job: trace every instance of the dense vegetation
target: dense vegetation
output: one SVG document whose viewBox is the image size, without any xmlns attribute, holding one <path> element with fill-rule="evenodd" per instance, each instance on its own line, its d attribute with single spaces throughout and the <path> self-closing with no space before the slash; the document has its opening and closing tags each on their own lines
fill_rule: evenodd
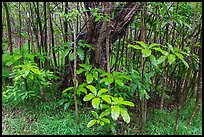
<svg viewBox="0 0 204 137">
<path fill-rule="evenodd" d="M 2 123 L 2 134 L 86 134 L 118 134 L 122 135 L 139 134 L 202 134 L 202 10 L 202 2 L 196 2 L 73 2 L 2 2 L 2 9 Z"/>
</svg>

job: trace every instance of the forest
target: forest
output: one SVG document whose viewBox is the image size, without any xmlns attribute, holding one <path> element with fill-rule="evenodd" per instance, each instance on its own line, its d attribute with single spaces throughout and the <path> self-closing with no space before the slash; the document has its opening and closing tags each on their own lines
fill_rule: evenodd
<svg viewBox="0 0 204 137">
<path fill-rule="evenodd" d="M 2 135 L 8 135 L 202 135 L 202 2 L 2 2 Z"/>
</svg>

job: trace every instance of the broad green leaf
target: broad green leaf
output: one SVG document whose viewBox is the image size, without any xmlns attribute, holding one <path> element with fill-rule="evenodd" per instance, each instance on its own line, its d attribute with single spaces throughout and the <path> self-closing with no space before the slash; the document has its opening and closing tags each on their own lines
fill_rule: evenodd
<svg viewBox="0 0 204 137">
<path fill-rule="evenodd" d="M 129 76 L 121 75 L 123 76 L 119 76 L 127 80 L 132 80 L 130 76 Z"/>
<path fill-rule="evenodd" d="M 31 71 L 35 73 L 36 74 L 40 74 L 40 70 L 39 69 L 31 68 Z"/>
<path fill-rule="evenodd" d="M 89 86 L 85 86 L 94 94 L 92 95 L 96 96 L 97 92 L 96 88 L 92 85 L 87 85 Z"/>
<path fill-rule="evenodd" d="M 152 48 L 155 50 L 160 52 L 164 55 L 166 55 L 164 56 L 168 55 L 168 52 L 160 48 Z"/>
<path fill-rule="evenodd" d="M 100 95 L 101 98 L 108 103 L 111 103 L 111 98 L 110 100 L 111 96 L 109 95 Z"/>
<path fill-rule="evenodd" d="M 16 61 L 20 59 L 22 56 L 23 55 L 17 55 L 15 56 L 14 57 L 15 62 Z"/>
<path fill-rule="evenodd" d="M 74 89 L 74 87 L 69 87 L 64 90 L 61 92 L 63 93 L 70 90 Z"/>
<path fill-rule="evenodd" d="M 189 66 L 187 62 L 182 58 L 180 58 L 186 67 L 189 68 Z"/>
<path fill-rule="evenodd" d="M 29 73 L 29 71 L 28 70 L 24 70 L 24 74 L 22 75 L 25 79 Z"/>
<path fill-rule="evenodd" d="M 120 112 L 120 107 L 118 106 L 111 106 L 111 118 L 112 116 L 113 120 L 117 120 L 118 116 L 119 118 Z"/>
<path fill-rule="evenodd" d="M 104 123 L 110 124 L 110 123 L 109 119 L 105 118 L 100 119 L 105 122 Z"/>
<path fill-rule="evenodd" d="M 85 92 L 83 93 L 87 94 L 87 91 L 81 84 L 78 89 L 79 90 L 82 92 Z"/>
<path fill-rule="evenodd" d="M 78 56 L 80 59 L 80 60 L 84 60 L 84 52 L 82 48 L 77 48 L 77 52 Z"/>
<path fill-rule="evenodd" d="M 98 108 L 98 107 L 100 103 L 100 98 L 95 98 L 92 100 L 92 104 L 93 108 Z"/>
<path fill-rule="evenodd" d="M 138 45 L 136 45 L 128 44 L 128 48 L 133 47 L 131 48 L 138 49 L 143 49 Z"/>
<path fill-rule="evenodd" d="M 157 66 L 157 64 L 155 56 L 151 54 L 150 56 L 150 60 L 153 65 L 156 66 Z"/>
<path fill-rule="evenodd" d="M 110 114 L 110 109 L 106 109 L 105 111 L 101 112 L 101 115 L 100 113 L 99 118 L 104 118 L 102 117 L 106 116 Z"/>
<path fill-rule="evenodd" d="M 157 43 L 153 43 L 147 48 L 150 49 L 153 47 L 161 45 L 162 44 Z"/>
<path fill-rule="evenodd" d="M 175 54 L 178 58 L 183 59 L 184 58 L 183 55 L 177 52 L 175 52 Z"/>
<path fill-rule="evenodd" d="M 92 73 L 94 78 L 97 80 L 98 78 L 98 72 L 97 71 L 93 71 Z"/>
<path fill-rule="evenodd" d="M 69 60 L 72 61 L 74 60 L 74 52 L 73 52 L 69 54 Z"/>
<path fill-rule="evenodd" d="M 95 96 L 91 93 L 87 94 L 83 99 L 83 101 L 89 101 L 90 100 Z"/>
<path fill-rule="evenodd" d="M 143 55 L 141 56 L 143 57 L 147 57 L 151 55 L 151 50 L 147 49 L 143 49 L 141 50 Z"/>
<path fill-rule="evenodd" d="M 104 82 L 108 85 L 112 83 L 113 83 L 113 78 L 105 78 L 101 79 L 100 83 Z"/>
<path fill-rule="evenodd" d="M 164 62 L 167 57 L 167 56 L 162 55 L 162 56 L 157 59 L 157 65 L 162 63 L 163 62 Z"/>
<path fill-rule="evenodd" d="M 34 76 L 30 73 L 29 72 L 28 76 L 32 81 L 34 78 Z"/>
<path fill-rule="evenodd" d="M 189 54 L 185 52 L 178 48 L 175 48 L 174 51 L 177 52 L 187 55 L 189 55 Z"/>
<path fill-rule="evenodd" d="M 133 103 L 129 101 L 123 101 L 119 104 L 121 104 L 129 106 L 134 107 L 134 103 Z"/>
<path fill-rule="evenodd" d="M 100 89 L 98 92 L 98 96 L 99 96 L 104 93 L 108 91 L 107 89 L 103 88 L 104 89 Z"/>
<path fill-rule="evenodd" d="M 116 77 L 115 82 L 120 86 L 124 86 L 124 84 L 122 80 L 117 78 Z"/>
<path fill-rule="evenodd" d="M 68 54 L 71 49 L 69 47 L 67 50 L 66 48 L 62 54 L 61 53 L 62 58 L 65 58 Z"/>
<path fill-rule="evenodd" d="M 105 72 L 101 72 L 103 73 L 99 76 L 103 77 L 104 76 L 111 77 L 111 74 L 104 71 Z"/>
<path fill-rule="evenodd" d="M 100 122 L 100 120 L 97 120 L 98 125 Z"/>
<path fill-rule="evenodd" d="M 118 102 L 118 97 L 112 97 L 113 103 L 113 104 L 117 104 L 119 101 Z"/>
<path fill-rule="evenodd" d="M 98 119 L 98 115 L 95 111 L 91 111 L 93 116 L 97 119 Z"/>
<path fill-rule="evenodd" d="M 15 62 L 12 60 L 8 62 L 7 61 L 6 66 L 10 66 Z"/>
<path fill-rule="evenodd" d="M 86 80 L 88 84 L 91 83 L 92 83 L 93 79 L 93 77 L 91 73 L 90 73 L 86 75 Z"/>
<path fill-rule="evenodd" d="M 66 103 L 64 106 L 64 110 L 68 110 L 67 109 L 70 105 L 70 103 Z"/>
<path fill-rule="evenodd" d="M 103 126 L 104 126 L 104 122 L 102 121 L 100 121 L 100 125 Z"/>
<path fill-rule="evenodd" d="M 145 48 L 145 49 L 149 47 L 149 45 L 144 43 L 145 42 L 139 41 L 134 41 L 136 42 Z"/>
<path fill-rule="evenodd" d="M 81 68 L 75 72 L 78 74 L 79 74 L 87 70 Z"/>
<path fill-rule="evenodd" d="M 168 43 L 167 42 L 168 47 L 170 50 L 170 52 L 171 50 L 173 54 L 174 53 L 174 49 L 172 45 Z"/>
<path fill-rule="evenodd" d="M 92 65 L 82 64 L 80 64 L 78 65 L 89 71 L 92 67 Z"/>
<path fill-rule="evenodd" d="M 98 120 L 91 120 L 87 125 L 88 128 L 93 126 L 97 121 Z"/>
<path fill-rule="evenodd" d="M 174 54 L 169 54 L 168 59 L 169 64 L 172 64 L 176 59 L 176 58 Z"/>
<path fill-rule="evenodd" d="M 126 110 L 122 108 L 120 108 L 120 112 L 124 121 L 127 123 L 131 122 L 130 121 L 130 117 Z"/>
</svg>

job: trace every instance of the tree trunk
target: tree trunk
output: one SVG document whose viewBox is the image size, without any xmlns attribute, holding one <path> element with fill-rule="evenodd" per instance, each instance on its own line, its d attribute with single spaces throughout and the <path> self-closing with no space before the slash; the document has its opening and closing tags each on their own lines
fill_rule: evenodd
<svg viewBox="0 0 204 137">
<path fill-rule="evenodd" d="M 144 44 L 146 41 L 146 24 L 145 20 L 146 14 L 146 3 L 142 3 L 144 11 L 141 12 L 141 29 L 140 27 L 141 34 L 141 38 L 140 38 L 142 42 L 143 40 Z M 144 131 L 145 123 L 146 123 L 147 107 L 147 102 L 145 96 L 143 96 L 141 102 L 141 110 L 142 116 L 141 114 L 142 118 L 142 123 L 141 130 L 143 134 Z M 145 62 L 146 62 L 145 58 L 142 57 L 141 66 L 142 76 L 142 80 L 144 83 L 144 74 Z"/>
<path fill-rule="evenodd" d="M 13 51 L 12 42 L 11 32 L 11 28 L 10 15 L 7 4 L 7 2 L 3 2 L 4 8 L 5 6 L 6 14 L 7 22 L 8 36 L 8 44 L 10 48 L 10 55 L 13 55 Z"/>
<path fill-rule="evenodd" d="M 87 43 L 93 44 L 95 48 L 94 54 L 91 55 L 91 61 L 95 67 L 99 67 L 103 69 L 106 69 L 107 63 L 105 60 L 106 52 L 106 36 L 104 35 L 106 31 L 106 21 L 102 19 L 98 22 L 95 22 L 95 20 L 90 13 L 90 10 L 86 13 L 88 20 L 86 33 L 87 35 L 86 39 Z M 111 25 L 110 32 L 110 44 L 113 44 L 116 40 L 120 38 L 124 35 L 127 28 L 130 23 L 134 18 L 135 14 L 138 12 L 139 4 L 137 3 L 132 2 L 128 2 L 117 15 L 113 18 L 110 17 L 110 27 Z M 102 13 L 112 13 L 112 3 L 106 4 L 106 2 L 102 2 Z M 87 9 L 92 8 L 99 7 L 100 3 L 98 2 L 85 2 L 84 4 Z M 110 7 L 108 11 L 106 7 Z"/>
</svg>

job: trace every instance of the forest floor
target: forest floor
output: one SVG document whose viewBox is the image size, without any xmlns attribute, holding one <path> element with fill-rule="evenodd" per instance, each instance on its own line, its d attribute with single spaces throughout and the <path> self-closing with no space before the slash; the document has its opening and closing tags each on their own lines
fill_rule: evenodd
<svg viewBox="0 0 204 137">
<path fill-rule="evenodd" d="M 92 119 L 91 115 L 87 108 L 85 109 L 80 108 L 79 118 L 79 122 L 80 123 L 76 124 L 75 119 L 75 113 L 74 109 L 67 109 L 65 112 L 63 108 L 56 108 L 55 102 L 35 104 L 28 104 L 16 106 L 12 106 L 3 102 L 2 109 L 2 134 L 5 135 L 43 135 L 47 134 L 52 135 L 90 135 L 88 134 L 97 135 L 103 135 L 112 134 L 110 128 L 106 127 L 96 126 L 93 128 L 86 128 L 87 123 Z M 147 122 L 144 134 L 149 135 L 174 135 L 175 117 L 176 111 L 174 110 L 170 112 L 166 110 L 160 110 L 152 109 L 148 111 Z M 123 123 L 117 126 L 117 134 L 136 135 L 140 135 L 138 122 L 139 120 L 138 116 L 131 115 L 131 122 L 128 124 Z M 182 135 L 186 134 L 185 131 L 185 127 L 186 127 L 194 107 L 194 101 L 189 101 L 192 103 L 187 105 L 181 112 L 179 121 L 179 125 L 178 134 Z M 193 135 L 202 134 L 202 107 L 200 107 L 200 110 L 197 115 L 189 129 L 188 134 Z"/>
</svg>

